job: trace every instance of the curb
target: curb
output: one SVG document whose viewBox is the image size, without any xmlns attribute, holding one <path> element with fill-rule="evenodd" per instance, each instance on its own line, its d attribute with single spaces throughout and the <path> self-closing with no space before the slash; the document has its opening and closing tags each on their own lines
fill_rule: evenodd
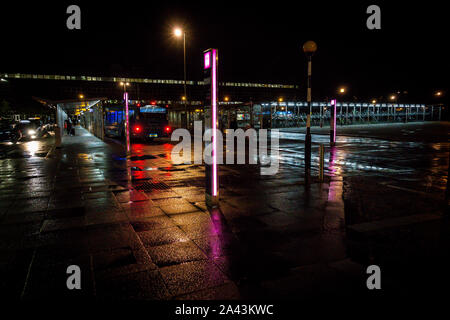
<svg viewBox="0 0 450 320">
<path fill-rule="evenodd" d="M 50 149 L 45 157 L 46 159 L 51 158 L 53 158 L 53 156 L 56 150 L 56 146 L 54 144 Z"/>
</svg>

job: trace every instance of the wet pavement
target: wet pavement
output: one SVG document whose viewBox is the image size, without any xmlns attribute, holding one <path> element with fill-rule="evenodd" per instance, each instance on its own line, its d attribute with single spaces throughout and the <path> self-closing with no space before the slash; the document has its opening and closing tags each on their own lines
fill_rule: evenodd
<svg viewBox="0 0 450 320">
<path fill-rule="evenodd" d="M 355 132 L 338 137 L 337 147 L 328 148 L 328 136 L 313 133 L 313 175 L 317 175 L 318 144 L 325 144 L 325 183 L 314 179 L 309 187 L 304 184 L 304 134 L 299 130 L 285 129 L 280 132 L 280 169 L 275 176 L 261 176 L 257 165 L 221 165 L 219 173 L 220 191 L 220 209 L 208 210 L 205 204 L 203 165 L 172 165 L 171 152 L 174 144 L 167 140 L 133 144 L 131 158 L 126 158 L 121 144 L 111 139 L 101 141 L 78 127 L 76 137 L 64 137 L 62 149 L 53 149 L 51 138 L 18 145 L 0 160 L 0 272 L 0 291 L 9 299 L 79 298 L 84 299 L 231 299 L 264 298 L 290 299 L 329 295 L 354 296 L 367 294 L 365 269 L 370 264 L 379 264 L 384 271 L 384 289 L 407 295 L 415 290 L 445 285 L 445 262 L 449 251 L 448 224 L 443 216 L 447 208 L 444 201 L 450 145 L 446 135 L 423 143 L 416 131 L 407 125 L 388 130 L 387 139 L 381 139 L 386 128 L 367 134 Z M 82 273 L 82 290 L 68 290 L 66 268 L 74 264 L 80 266 Z M 392 132 L 410 132 L 397 140 Z M 413 274 L 421 280 L 412 285 L 409 280 Z"/>
</svg>

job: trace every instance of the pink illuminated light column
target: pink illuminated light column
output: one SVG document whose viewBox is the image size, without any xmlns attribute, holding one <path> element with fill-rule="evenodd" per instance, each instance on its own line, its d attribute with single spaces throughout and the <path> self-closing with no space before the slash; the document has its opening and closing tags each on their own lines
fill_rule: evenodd
<svg viewBox="0 0 450 320">
<path fill-rule="evenodd" d="M 337 104 L 336 99 L 332 99 L 331 102 L 331 108 L 330 127 L 330 146 L 334 146 L 336 142 L 336 112 Z"/>
<path fill-rule="evenodd" d="M 215 63 L 217 59 L 217 50 L 213 49 L 212 59 L 213 63 L 212 78 L 212 129 L 213 131 L 212 136 L 213 150 L 212 154 L 213 158 L 213 179 L 212 194 L 215 198 L 218 192 L 217 187 L 217 140 L 216 136 L 217 124 L 217 64 Z"/>
<path fill-rule="evenodd" d="M 205 92 L 206 92 L 204 105 L 205 115 L 205 130 L 212 129 L 211 138 L 211 163 L 205 163 L 206 204 L 210 207 L 214 207 L 218 205 L 219 188 L 218 181 L 217 150 L 217 125 L 218 105 L 217 101 L 218 93 L 218 49 L 209 49 L 204 52 L 204 74 Z M 205 151 L 207 146 L 209 146 L 208 142 L 205 142 Z"/>
<path fill-rule="evenodd" d="M 125 124 L 126 142 L 127 154 L 128 156 L 131 152 L 130 141 L 129 122 L 129 116 L 128 97 L 128 92 L 125 92 L 124 94 L 125 106 Z"/>
</svg>

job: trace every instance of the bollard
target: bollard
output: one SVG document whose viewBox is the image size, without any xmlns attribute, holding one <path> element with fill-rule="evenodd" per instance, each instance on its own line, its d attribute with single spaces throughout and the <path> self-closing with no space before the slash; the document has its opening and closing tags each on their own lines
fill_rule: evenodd
<svg viewBox="0 0 450 320">
<path fill-rule="evenodd" d="M 319 181 L 322 182 L 324 181 L 324 145 L 322 144 L 320 144 L 319 149 Z"/>
<path fill-rule="evenodd" d="M 57 123 L 54 127 L 55 137 L 55 148 L 61 148 L 61 130 Z"/>
</svg>

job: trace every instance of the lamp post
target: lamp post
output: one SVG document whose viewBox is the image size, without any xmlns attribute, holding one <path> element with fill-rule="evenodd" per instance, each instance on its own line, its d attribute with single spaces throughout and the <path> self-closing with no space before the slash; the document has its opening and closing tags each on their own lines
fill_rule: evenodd
<svg viewBox="0 0 450 320">
<path fill-rule="evenodd" d="M 175 28 L 174 31 L 174 35 L 179 38 L 182 36 L 183 38 L 183 51 L 184 71 L 184 98 L 183 100 L 185 107 L 186 127 L 188 123 L 187 118 L 187 98 L 186 79 L 186 32 L 179 28 Z"/>
<path fill-rule="evenodd" d="M 397 91 L 397 95 L 395 99 L 395 103 L 400 107 L 400 96 L 401 92 L 399 91 Z M 408 109 L 405 105 L 405 123 L 409 122 L 408 121 L 409 114 L 408 113 Z M 396 106 L 395 108 L 394 106 L 394 123 L 395 121 L 395 113 L 397 110 Z"/>
<path fill-rule="evenodd" d="M 308 60 L 307 83 L 307 101 L 309 109 L 309 112 L 307 116 L 307 122 L 305 142 L 305 183 L 308 184 L 310 179 L 311 163 L 311 137 L 310 126 L 312 110 L 311 99 L 311 86 L 312 64 L 312 56 L 317 49 L 317 44 L 313 41 L 306 41 L 303 46 L 303 50 L 306 55 Z"/>
<path fill-rule="evenodd" d="M 345 87 L 341 87 L 338 89 L 338 93 L 343 97 L 347 92 L 347 88 Z M 346 106 L 346 110 L 345 123 L 347 126 L 348 122 L 348 103 Z M 340 113 L 340 125 L 342 125 L 342 104 L 341 102 Z M 343 101 L 343 98 L 340 100 Z"/>
<path fill-rule="evenodd" d="M 395 102 L 397 98 L 396 95 L 390 95 L 389 98 L 390 101 Z M 388 104 L 387 113 L 387 117 L 388 119 L 387 118 L 388 122 L 390 118 L 390 113 L 389 106 Z M 405 112 L 405 116 L 406 118 L 406 114 Z M 395 108 L 394 106 L 393 108 Z M 394 119 L 395 121 L 395 118 Z"/>
<path fill-rule="evenodd" d="M 283 98 L 281 97 L 278 98 L 278 103 L 275 111 L 275 115 L 277 114 L 278 110 L 284 111 L 283 107 L 281 107 L 281 102 L 283 102 Z M 279 119 L 278 124 L 281 128 L 281 120 L 280 121 Z M 283 113 L 284 112 L 280 113 L 283 114 Z"/>
<path fill-rule="evenodd" d="M 444 94 L 444 92 L 439 90 L 434 93 L 435 98 L 440 100 L 440 98 L 442 98 Z M 441 115 L 442 107 L 442 103 L 440 103 L 438 104 L 439 108 L 439 116 L 438 118 L 440 122 L 441 120 Z"/>
<path fill-rule="evenodd" d="M 126 152 L 128 156 L 131 152 L 130 140 L 129 123 L 129 115 L 128 101 L 129 99 L 127 90 L 126 92 L 126 87 L 130 85 L 128 82 L 120 82 L 120 85 L 123 86 L 124 95 L 125 107 L 125 124 L 126 144 Z"/>
<path fill-rule="evenodd" d="M 375 110 L 376 103 L 377 101 L 376 99 L 372 99 L 371 102 L 373 114 L 373 121 L 378 121 L 378 116 Z"/>
<path fill-rule="evenodd" d="M 390 97 L 389 96 L 390 100 L 395 101 L 395 104 L 399 105 L 400 96 L 403 95 L 407 95 L 408 92 L 406 91 L 400 92 L 402 91 L 397 91 L 394 95 L 393 93 Z M 404 106 L 405 112 L 405 123 L 409 122 L 408 121 L 409 114 L 407 106 L 406 105 Z M 396 119 L 396 107 L 394 104 L 392 115 L 393 113 L 394 123 Z"/>
</svg>

